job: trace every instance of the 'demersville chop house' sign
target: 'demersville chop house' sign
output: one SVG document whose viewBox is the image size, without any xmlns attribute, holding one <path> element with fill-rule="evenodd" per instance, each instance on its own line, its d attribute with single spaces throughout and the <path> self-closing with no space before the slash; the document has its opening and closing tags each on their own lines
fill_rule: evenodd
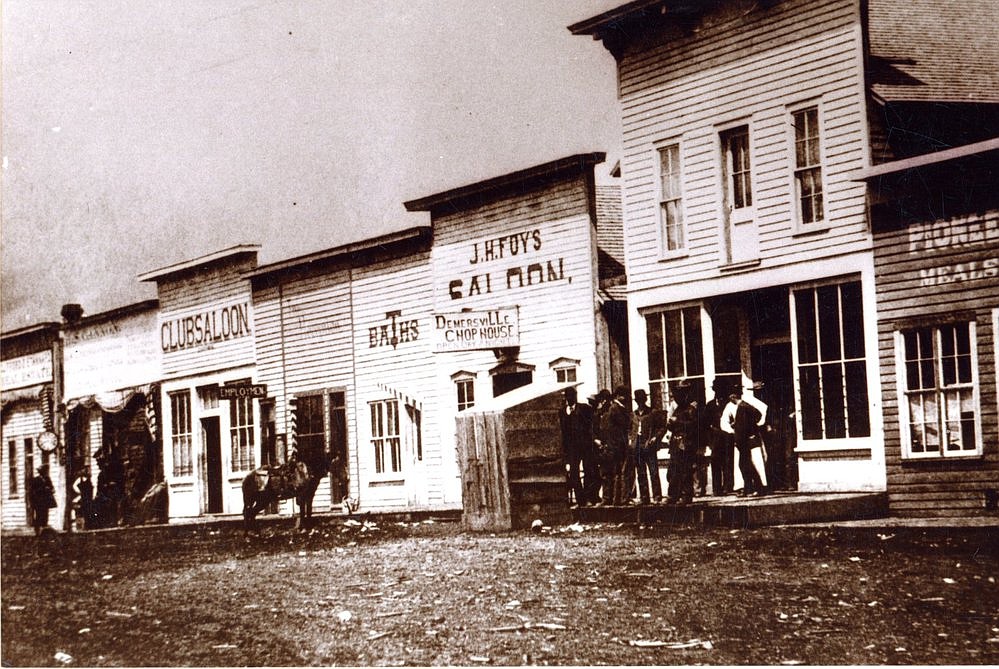
<svg viewBox="0 0 999 669">
<path fill-rule="evenodd" d="M 519 346 L 519 326 L 518 311 L 516 307 L 478 311 L 469 311 L 434 314 L 433 340 L 434 352 L 449 352 L 488 349 Z"/>
</svg>

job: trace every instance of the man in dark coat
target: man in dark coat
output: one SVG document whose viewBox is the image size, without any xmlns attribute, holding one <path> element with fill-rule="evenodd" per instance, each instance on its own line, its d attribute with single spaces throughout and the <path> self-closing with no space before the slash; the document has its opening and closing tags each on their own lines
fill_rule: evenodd
<svg viewBox="0 0 999 669">
<path fill-rule="evenodd" d="M 721 417 L 729 400 L 728 396 L 733 383 L 727 383 L 721 379 L 716 378 L 712 384 L 714 395 L 713 399 L 707 402 L 704 409 L 705 431 L 711 451 L 710 461 L 712 486 L 712 493 L 716 496 L 722 496 L 733 492 L 734 462 L 734 450 L 733 437 L 721 428 Z"/>
<path fill-rule="evenodd" d="M 631 400 L 628 388 L 621 386 L 615 389 L 612 399 L 604 416 L 602 428 L 602 437 L 614 455 L 616 467 L 612 487 L 611 503 L 615 505 L 626 505 L 635 486 L 635 471 L 632 450 L 629 446 L 629 439 L 631 431 Z"/>
<path fill-rule="evenodd" d="M 661 440 L 666 430 L 666 416 L 663 410 L 650 408 L 647 403 L 647 393 L 642 388 L 634 391 L 636 407 L 633 414 L 634 450 L 636 462 L 639 495 L 641 504 L 647 504 L 653 500 L 660 503 L 662 496 L 661 483 L 658 462 L 658 451 L 661 445 Z"/>
<path fill-rule="evenodd" d="M 669 480 L 668 503 L 690 504 L 693 496 L 693 469 L 697 452 L 700 447 L 702 421 L 701 408 L 693 397 L 691 384 L 686 380 L 682 380 L 673 387 L 672 392 L 676 405 L 667 423 L 668 429 L 672 434 L 670 442 L 671 476 Z"/>
<path fill-rule="evenodd" d="M 54 487 L 49 476 L 49 466 L 44 464 L 38 468 L 37 473 L 29 482 L 28 497 L 31 513 L 31 524 L 34 529 L 36 536 L 40 536 L 48 526 L 49 510 L 56 507 Z"/>
<path fill-rule="evenodd" d="M 594 446 L 593 408 L 588 405 L 579 403 L 576 387 L 569 387 L 564 390 L 565 405 L 560 414 L 560 424 L 563 454 L 568 467 L 568 482 L 578 505 L 585 506 L 597 501 L 597 492 L 600 482 L 595 459 Z M 582 479 L 580 474 L 582 466 Z"/>
</svg>

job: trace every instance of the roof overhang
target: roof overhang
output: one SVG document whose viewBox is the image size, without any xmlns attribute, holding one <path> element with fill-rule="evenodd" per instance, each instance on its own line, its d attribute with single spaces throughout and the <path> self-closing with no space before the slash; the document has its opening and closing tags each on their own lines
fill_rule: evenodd
<svg viewBox="0 0 999 669">
<path fill-rule="evenodd" d="M 427 247 L 432 239 L 432 228 L 428 226 L 416 226 L 379 236 L 278 262 L 260 266 L 244 275 L 253 281 L 262 280 L 268 277 L 272 278 L 284 274 L 296 274 L 319 267 L 346 264 L 356 265 L 364 262 L 374 254 L 394 253 L 399 254 Z"/>
<path fill-rule="evenodd" d="M 404 206 L 410 212 L 428 211 L 432 213 L 447 205 L 455 209 L 464 208 L 470 203 L 508 192 L 512 189 L 521 190 L 526 186 L 546 183 L 556 179 L 592 170 L 593 166 L 604 161 L 607 155 L 601 151 L 570 156 L 529 168 L 406 202 Z"/>
<path fill-rule="evenodd" d="M 851 180 L 860 181 L 868 181 L 875 178 L 888 176 L 922 168 L 928 168 L 958 161 L 976 161 L 984 159 L 991 162 L 999 159 L 999 138 L 993 138 L 984 141 L 886 163 L 869 167 L 854 173 Z"/>
<path fill-rule="evenodd" d="M 238 245 L 193 259 L 180 262 L 142 274 L 138 276 L 138 281 L 159 281 L 180 274 L 185 273 L 225 261 L 232 261 L 242 257 L 255 256 L 261 247 L 255 244 Z"/>
</svg>

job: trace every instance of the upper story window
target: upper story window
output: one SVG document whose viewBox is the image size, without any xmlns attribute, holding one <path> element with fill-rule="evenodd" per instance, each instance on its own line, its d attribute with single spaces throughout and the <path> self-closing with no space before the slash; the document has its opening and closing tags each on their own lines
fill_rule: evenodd
<svg viewBox="0 0 999 669">
<path fill-rule="evenodd" d="M 191 399 L 190 391 L 186 390 L 169 393 L 172 449 L 173 459 L 173 476 L 188 476 L 193 474 L 192 440 Z"/>
<path fill-rule="evenodd" d="M 857 281 L 794 290 L 793 295 L 800 402 L 800 428 L 803 440 L 869 437 L 871 433 L 861 283 Z"/>
<path fill-rule="evenodd" d="M 452 376 L 455 386 L 458 411 L 463 411 L 471 408 L 475 405 L 474 382 L 474 375 L 468 372 L 460 372 Z"/>
<path fill-rule="evenodd" d="M 976 391 L 975 332 L 974 322 L 965 322 L 914 329 L 898 333 L 897 341 L 901 348 L 899 377 L 903 400 L 900 404 L 904 454 L 910 458 L 977 455 L 981 453 L 980 415 Z"/>
<path fill-rule="evenodd" d="M 658 148 L 660 222 L 662 241 L 662 249 L 665 255 L 675 254 L 686 250 L 686 234 L 683 217 L 682 204 L 682 186 L 679 143 L 673 143 Z"/>
<path fill-rule="evenodd" d="M 812 226 L 824 220 L 824 211 L 821 154 L 821 142 L 818 107 L 812 106 L 793 112 L 795 169 L 794 170 L 794 183 L 798 223 L 805 227 Z"/>
<path fill-rule="evenodd" d="M 741 126 L 721 134 L 725 160 L 725 169 L 727 177 L 728 195 L 728 203 L 731 210 L 740 210 L 752 207 L 753 202 L 751 178 L 749 132 L 748 126 Z"/>
<path fill-rule="evenodd" d="M 577 370 L 580 360 L 562 357 L 550 362 L 549 365 L 555 374 L 555 379 L 557 383 L 573 383 L 577 382 Z"/>
</svg>

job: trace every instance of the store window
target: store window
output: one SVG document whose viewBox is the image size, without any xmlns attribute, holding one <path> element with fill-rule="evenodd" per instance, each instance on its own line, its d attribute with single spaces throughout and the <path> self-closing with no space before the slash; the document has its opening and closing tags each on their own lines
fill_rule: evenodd
<svg viewBox="0 0 999 669">
<path fill-rule="evenodd" d="M 300 395 L 294 398 L 292 405 L 292 414 L 294 422 L 293 430 L 295 445 L 299 452 L 305 454 L 309 457 L 323 453 L 325 449 L 325 435 L 323 394 L 317 394 Z"/>
<path fill-rule="evenodd" d="M 900 422 L 903 428 L 903 454 L 910 458 L 977 455 L 981 453 L 980 415 L 977 394 L 977 372 L 975 358 L 975 322 L 964 322 L 900 331 L 896 340 L 901 347 L 901 361 L 903 369 L 899 370 L 902 395 Z"/>
<path fill-rule="evenodd" d="M 254 400 L 250 397 L 234 398 L 229 401 L 230 407 L 231 460 L 233 472 L 240 472 L 252 470 L 255 466 L 254 457 L 255 448 L 254 435 Z"/>
<path fill-rule="evenodd" d="M 698 305 L 684 308 L 646 314 L 646 326 L 651 402 L 654 408 L 665 408 L 669 406 L 669 391 L 679 380 L 686 379 L 691 383 L 695 398 L 703 399 L 705 391 L 701 318 L 701 310 Z"/>
<path fill-rule="evenodd" d="M 189 390 L 168 393 L 171 413 L 171 435 L 173 459 L 173 476 L 190 476 L 193 472 L 192 442 L 191 396 Z"/>
<path fill-rule="evenodd" d="M 19 496 L 18 474 L 17 467 L 17 445 L 15 440 L 9 440 L 7 445 L 8 455 L 7 453 L 8 476 L 8 498 L 15 498 Z"/>
<path fill-rule="evenodd" d="M 371 443 L 374 455 L 376 474 L 396 473 L 402 471 L 402 461 L 399 412 L 398 401 L 394 399 L 370 403 L 371 427 Z"/>
<path fill-rule="evenodd" d="M 804 440 L 855 438 L 870 436 L 870 424 L 861 282 L 857 281 L 793 290 L 796 331 L 797 367 L 800 402 L 800 429 Z"/>
<path fill-rule="evenodd" d="M 794 183 L 797 211 L 797 220 L 803 229 L 808 229 L 822 222 L 824 218 L 821 147 L 818 107 L 812 106 L 792 112 L 792 118 L 794 130 Z"/>
<path fill-rule="evenodd" d="M 662 251 L 665 256 L 686 251 L 686 235 L 682 205 L 682 177 L 680 161 L 680 146 L 677 142 L 657 148 L 659 175 L 659 208 Z"/>
</svg>

